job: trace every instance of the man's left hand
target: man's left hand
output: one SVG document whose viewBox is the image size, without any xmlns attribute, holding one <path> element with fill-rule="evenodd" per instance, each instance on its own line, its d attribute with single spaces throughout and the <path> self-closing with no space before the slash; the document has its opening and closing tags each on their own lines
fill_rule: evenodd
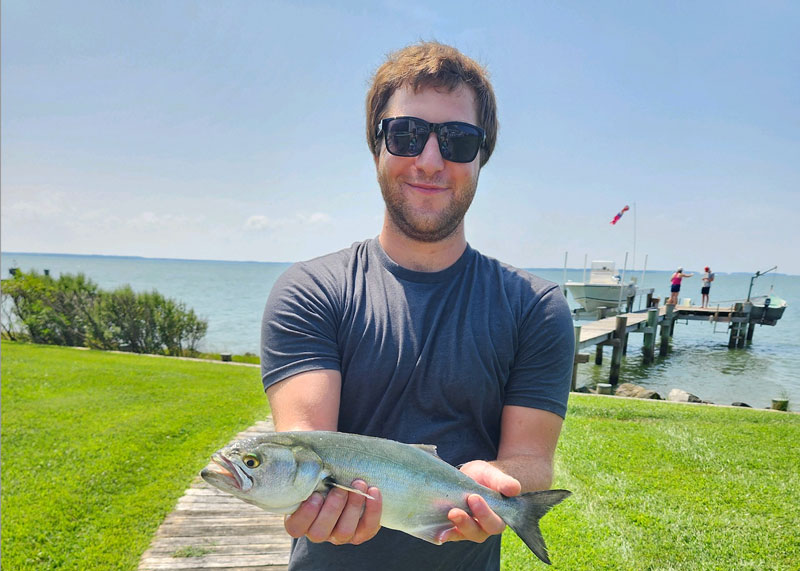
<svg viewBox="0 0 800 571">
<path fill-rule="evenodd" d="M 468 497 L 467 502 L 471 514 L 459 508 L 452 508 L 448 514 L 448 518 L 455 526 L 443 532 L 439 537 L 442 542 L 467 540 L 482 543 L 491 536 L 502 533 L 506 526 L 505 522 L 489 507 L 485 499 L 477 494 L 473 494 Z M 465 464 L 459 469 L 477 482 L 506 496 L 516 496 L 522 491 L 520 482 L 486 461 L 476 460 Z"/>
</svg>

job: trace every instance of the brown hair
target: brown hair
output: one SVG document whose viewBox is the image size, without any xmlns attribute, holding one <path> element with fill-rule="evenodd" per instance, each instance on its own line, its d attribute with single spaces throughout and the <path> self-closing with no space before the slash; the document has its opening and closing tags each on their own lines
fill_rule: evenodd
<svg viewBox="0 0 800 571">
<path fill-rule="evenodd" d="M 485 165 L 492 153 L 495 145 L 498 125 L 495 97 L 485 69 L 476 62 L 453 47 L 436 42 L 420 42 L 390 54 L 385 62 L 375 71 L 366 101 L 366 130 L 368 146 L 375 157 L 379 155 L 381 141 L 376 138 L 377 128 L 391 96 L 399 88 L 409 86 L 415 91 L 430 87 L 453 91 L 464 85 L 472 88 L 475 96 L 479 124 L 486 132 L 486 139 L 480 155 L 480 166 Z"/>
</svg>

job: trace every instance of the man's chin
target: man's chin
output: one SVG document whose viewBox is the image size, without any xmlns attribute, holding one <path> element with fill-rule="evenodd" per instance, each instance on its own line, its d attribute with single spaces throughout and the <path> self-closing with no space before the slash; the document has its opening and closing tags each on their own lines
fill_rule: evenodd
<svg viewBox="0 0 800 571">
<path fill-rule="evenodd" d="M 433 243 L 442 241 L 454 234 L 461 224 L 461 220 L 433 221 L 411 221 L 403 216 L 391 216 L 394 226 L 403 234 L 407 237 L 415 241 L 426 243 Z"/>
</svg>

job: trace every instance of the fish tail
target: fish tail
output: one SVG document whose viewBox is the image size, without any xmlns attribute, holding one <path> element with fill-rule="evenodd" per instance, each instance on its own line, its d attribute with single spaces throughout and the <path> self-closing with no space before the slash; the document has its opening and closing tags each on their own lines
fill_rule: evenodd
<svg viewBox="0 0 800 571">
<path fill-rule="evenodd" d="M 546 490 L 526 493 L 511 499 L 516 500 L 516 513 L 505 520 L 507 523 L 540 560 L 547 564 L 551 564 L 539 525 L 539 520 L 553 507 L 571 494 L 569 490 Z"/>
</svg>

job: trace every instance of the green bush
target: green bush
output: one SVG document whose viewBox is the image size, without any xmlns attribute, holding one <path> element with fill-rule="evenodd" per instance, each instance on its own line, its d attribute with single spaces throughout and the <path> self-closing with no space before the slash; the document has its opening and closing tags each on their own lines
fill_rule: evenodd
<svg viewBox="0 0 800 571">
<path fill-rule="evenodd" d="M 135 292 L 127 285 L 109 292 L 101 290 L 82 274 L 75 275 L 63 274 L 57 279 L 34 272 L 26 273 L 17 271 L 13 278 L 5 281 L 3 288 L 3 332 L 11 339 L 26 338 L 36 343 L 88 347 L 111 350 L 123 350 L 132 352 L 175 355 L 194 354 L 198 343 L 206 333 L 208 324 L 182 303 L 165 297 L 156 291 L 141 293 Z"/>
</svg>

